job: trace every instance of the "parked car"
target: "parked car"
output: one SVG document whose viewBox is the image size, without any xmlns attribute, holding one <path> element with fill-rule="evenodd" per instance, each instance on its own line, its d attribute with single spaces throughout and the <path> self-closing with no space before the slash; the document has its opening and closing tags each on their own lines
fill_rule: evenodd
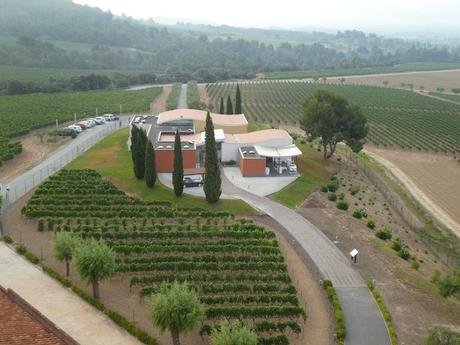
<svg viewBox="0 0 460 345">
<path fill-rule="evenodd" d="M 59 130 L 58 128 L 57 134 L 60 136 L 72 136 L 77 135 L 76 131 L 70 128 L 60 128 Z"/>
<path fill-rule="evenodd" d="M 183 181 L 184 187 L 188 188 L 193 187 L 198 187 L 202 185 L 203 185 L 203 180 L 200 178 L 194 178 L 186 176 L 186 177 L 183 178 Z"/>
<path fill-rule="evenodd" d="M 104 124 L 106 123 L 106 119 L 102 116 L 99 116 L 95 118 L 95 120 L 100 122 L 100 124 Z"/>
<path fill-rule="evenodd" d="M 94 127 L 96 125 L 96 121 L 95 123 L 94 119 L 90 118 L 85 121 L 87 123 L 87 127 Z"/>
<path fill-rule="evenodd" d="M 91 121 L 94 122 L 95 125 L 98 125 L 103 124 L 95 118 L 90 118 L 88 119 L 87 120 L 87 121 Z"/>
<path fill-rule="evenodd" d="M 82 128 L 78 125 L 74 124 L 76 125 L 71 125 L 66 128 L 69 128 L 73 130 L 78 133 L 82 132 Z"/>
<path fill-rule="evenodd" d="M 104 115 L 103 116 L 106 121 L 115 121 L 115 116 L 112 114 L 106 114 Z"/>
<path fill-rule="evenodd" d="M 134 119 L 134 123 L 139 123 L 141 119 L 141 117 L 140 116 L 136 116 Z"/>
<path fill-rule="evenodd" d="M 81 127 L 82 130 L 84 130 L 88 128 L 88 125 L 86 121 L 81 121 L 75 124 L 78 125 L 80 127 Z"/>
</svg>

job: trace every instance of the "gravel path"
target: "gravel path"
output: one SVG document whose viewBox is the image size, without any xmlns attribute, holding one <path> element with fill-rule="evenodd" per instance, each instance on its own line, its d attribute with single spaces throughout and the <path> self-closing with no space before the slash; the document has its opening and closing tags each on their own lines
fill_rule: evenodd
<svg viewBox="0 0 460 345">
<path fill-rule="evenodd" d="M 177 109 L 184 109 L 188 108 L 187 99 L 187 84 L 182 84 L 181 89 L 180 95 L 179 96 Z"/>
</svg>

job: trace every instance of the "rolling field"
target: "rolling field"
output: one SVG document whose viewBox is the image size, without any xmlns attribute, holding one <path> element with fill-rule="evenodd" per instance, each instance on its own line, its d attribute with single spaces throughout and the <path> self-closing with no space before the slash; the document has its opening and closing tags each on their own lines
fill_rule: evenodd
<svg viewBox="0 0 460 345">
<path fill-rule="evenodd" d="M 458 94 L 453 94 L 435 93 L 429 93 L 437 97 L 444 98 L 444 99 L 460 103 L 460 95 Z"/>
<path fill-rule="evenodd" d="M 134 74 L 138 74 L 141 72 L 126 70 L 109 70 L 101 69 L 103 70 L 75 69 L 49 68 L 27 67 L 5 66 L 0 66 L 0 83 L 10 81 L 33 82 L 48 82 L 51 77 L 57 80 L 68 79 L 78 76 L 92 74 L 105 75 L 110 77 L 117 73 L 129 75 Z"/>
<path fill-rule="evenodd" d="M 346 76 L 388 73 L 396 73 L 416 71 L 425 71 L 444 70 L 460 68 L 460 63 L 408 63 L 393 66 L 373 67 L 332 69 L 297 71 L 273 72 L 265 73 L 263 78 L 270 79 L 284 79 L 307 78 L 319 78 L 323 77 Z"/>
<path fill-rule="evenodd" d="M 298 125 L 301 112 L 301 103 L 317 89 L 326 89 L 345 96 L 350 102 L 360 105 L 368 115 L 370 130 L 367 140 L 375 145 L 383 147 L 396 147 L 426 151 L 451 153 L 460 151 L 460 105 L 450 103 L 420 95 L 409 91 L 382 87 L 331 84 L 325 83 L 313 83 L 294 81 L 257 81 L 240 83 L 243 105 L 243 111 L 251 122 L 258 122 L 270 124 L 274 126 L 285 125 Z M 210 103 L 214 109 L 219 109 L 220 98 L 235 93 L 236 83 L 218 83 L 208 85 L 208 92 Z"/>
<path fill-rule="evenodd" d="M 19 95 L 11 96 L 0 96 L 0 122 L 2 125 L 0 128 L 0 136 L 12 137 L 27 133 L 31 129 L 37 128 L 55 123 L 56 119 L 60 121 L 65 121 L 72 120 L 76 111 L 77 118 L 94 116 L 97 108 L 100 115 L 109 112 L 118 113 L 120 104 L 123 104 L 123 112 L 131 112 L 144 111 L 149 109 L 150 102 L 161 92 L 161 88 L 151 88 L 135 91 L 125 91 L 121 90 L 111 91 L 63 92 L 64 93 Z"/>
<path fill-rule="evenodd" d="M 254 326 L 259 336 L 259 344 L 274 345 L 286 345 L 301 332 L 301 325 L 306 315 L 300 303 L 285 264 L 285 260 L 274 233 L 246 219 L 239 219 L 227 212 L 213 212 L 203 209 L 187 209 L 173 208 L 168 201 L 145 201 L 125 195 L 110 182 L 103 179 L 95 170 L 63 170 L 42 184 L 37 190 L 26 206 L 25 213 L 28 217 L 41 219 L 50 231 L 69 231 L 84 239 L 90 238 L 103 239 L 117 254 L 117 275 L 129 278 L 131 289 L 120 296 L 129 300 L 131 295 L 148 296 L 157 291 L 161 282 L 186 281 L 196 288 L 205 309 L 205 319 L 199 332 L 203 337 L 210 332 L 211 326 L 223 319 L 240 319 Z"/>
</svg>

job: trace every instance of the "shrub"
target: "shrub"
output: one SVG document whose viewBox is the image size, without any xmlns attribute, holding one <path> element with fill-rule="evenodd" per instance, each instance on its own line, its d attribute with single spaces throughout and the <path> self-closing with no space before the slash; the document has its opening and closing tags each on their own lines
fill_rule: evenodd
<svg viewBox="0 0 460 345">
<path fill-rule="evenodd" d="M 349 206 L 347 202 L 345 201 L 339 201 L 338 203 L 337 201 L 336 207 L 341 210 L 346 210 L 344 211 L 348 210 Z"/>
<path fill-rule="evenodd" d="M 21 245 L 17 245 L 16 248 L 16 250 L 18 254 L 23 255 L 27 252 L 27 248 L 23 245 L 19 244 Z"/>
<path fill-rule="evenodd" d="M 328 196 L 328 200 L 335 202 L 337 199 L 337 195 L 334 193 L 329 193 Z"/>
<path fill-rule="evenodd" d="M 8 235 L 3 235 L 3 237 L 2 238 L 5 243 L 9 243 L 8 244 L 13 242 L 12 238 Z"/>
<path fill-rule="evenodd" d="M 328 192 L 328 187 L 326 186 L 321 186 L 321 192 L 326 193 Z"/>
<path fill-rule="evenodd" d="M 352 215 L 354 217 L 358 219 L 361 219 L 362 218 L 362 214 L 361 214 L 360 210 L 355 210 Z"/>
<path fill-rule="evenodd" d="M 437 326 L 433 326 L 435 327 L 430 328 L 425 343 L 427 345 L 456 345 L 460 344 L 460 333 L 452 330 L 445 327 Z"/>
<path fill-rule="evenodd" d="M 344 193 L 340 193 L 338 196 L 339 198 L 339 200 L 344 200 L 345 198 L 345 194 Z"/>
<path fill-rule="evenodd" d="M 380 239 L 384 240 L 388 240 L 392 238 L 392 230 L 386 227 L 384 227 L 376 232 L 376 236 Z"/>
<path fill-rule="evenodd" d="M 28 251 L 25 254 L 26 259 L 30 261 L 30 262 L 34 264 L 38 264 L 39 262 L 39 258 L 34 254 Z"/>
<path fill-rule="evenodd" d="M 404 245 L 398 253 L 398 254 L 402 259 L 406 260 L 406 261 L 410 259 L 411 256 L 409 251 L 408 247 Z"/>
<path fill-rule="evenodd" d="M 374 220 L 369 219 L 367 222 L 367 227 L 371 229 L 374 229 L 376 225 Z"/>
<path fill-rule="evenodd" d="M 339 185 L 338 180 L 332 180 L 329 184 L 328 182 L 327 188 L 329 192 L 334 192 L 338 189 Z"/>
<path fill-rule="evenodd" d="M 398 252 L 402 249 L 404 244 L 402 240 L 399 238 L 398 238 L 394 240 L 393 241 L 391 248 L 396 251 Z"/>
<path fill-rule="evenodd" d="M 346 329 L 344 321 L 343 311 L 337 294 L 335 290 L 331 281 L 326 279 L 323 283 L 323 286 L 333 307 L 336 321 L 336 327 L 337 339 L 339 340 L 339 344 L 344 344 L 346 333 Z"/>
</svg>

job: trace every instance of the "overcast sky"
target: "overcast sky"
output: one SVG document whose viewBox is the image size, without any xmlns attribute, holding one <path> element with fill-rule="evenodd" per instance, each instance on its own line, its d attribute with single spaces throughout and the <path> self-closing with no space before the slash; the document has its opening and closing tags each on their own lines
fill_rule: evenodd
<svg viewBox="0 0 460 345">
<path fill-rule="evenodd" d="M 284 27 L 288 28 L 305 27 L 313 27 L 335 29 L 354 29 L 373 30 L 379 32 L 399 32 L 447 33 L 454 34 L 460 32 L 460 0 L 326 0 L 280 0 L 232 0 L 228 1 L 216 0 L 74 0 L 74 2 L 98 7 L 105 10 L 109 9 L 115 14 L 125 14 L 132 17 L 141 18 L 167 17 L 205 21 L 217 24 L 223 24 L 248 27 Z"/>
</svg>

